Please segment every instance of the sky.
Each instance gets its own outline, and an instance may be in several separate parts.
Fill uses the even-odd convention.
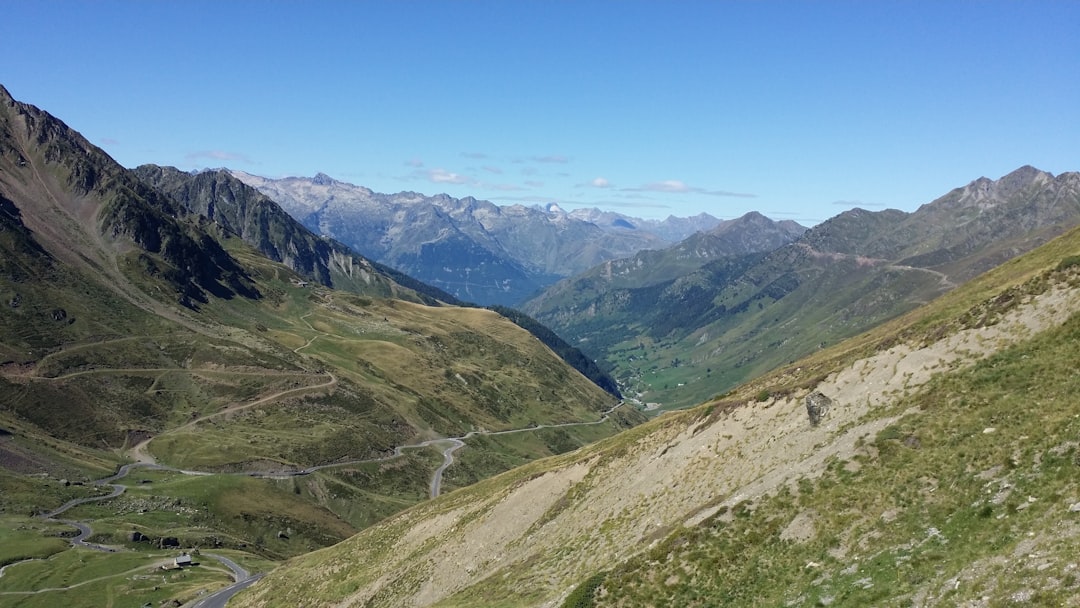
[[[128,168],[151,162],[187,170],[226,167],[268,177],[326,175],[378,191],[473,196],[500,204],[558,204],[564,208],[595,207],[646,219],[709,213],[725,220],[751,211],[812,226],[849,208],[911,210],[981,176],[997,178],[1027,163],[1055,174],[1080,169],[1080,1],[666,1],[562,0],[330,1],[0,0],[0,82],[14,97],[56,115]]]

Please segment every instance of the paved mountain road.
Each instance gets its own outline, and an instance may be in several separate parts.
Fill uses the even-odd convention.
[[[250,574],[242,567],[228,558],[214,553],[202,553],[202,555],[219,561],[232,571],[234,580],[233,584],[208,595],[188,605],[192,608],[223,608],[231,597],[243,589],[254,583],[263,577],[265,573]]]

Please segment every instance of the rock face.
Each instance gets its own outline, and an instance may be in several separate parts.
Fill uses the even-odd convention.
[[[226,232],[239,236],[272,260],[283,263],[304,276],[326,286],[357,293],[433,303],[437,301],[458,303],[452,296],[360,256],[341,243],[314,234],[282,209],[278,204],[257,190],[240,181],[224,170],[209,170],[194,174],[180,171],[175,168],[147,164],[132,170],[142,181],[174,199],[180,206],[211,221]]]
[[[816,427],[829,411],[833,403],[831,399],[819,391],[814,391],[806,397],[805,401],[810,424]]]
[[[152,276],[162,290],[175,292],[176,301],[190,309],[209,301],[210,295],[224,300],[238,296],[250,299],[261,297],[243,267],[203,229],[200,219],[147,185],[57,118],[29,104],[18,102],[0,85],[0,176],[0,229],[11,232],[23,252],[66,261],[97,272],[112,273],[112,285],[125,282],[119,275],[125,257],[134,258],[143,278]],[[7,270],[7,263],[0,265],[0,276],[18,277],[19,271]],[[8,302],[14,308],[22,303],[18,295]]]

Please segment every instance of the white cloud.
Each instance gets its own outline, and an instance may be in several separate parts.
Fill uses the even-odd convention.
[[[698,194],[722,197],[755,198],[758,195],[747,193],[740,193],[721,190],[709,190],[704,188],[691,186],[680,180],[666,180],[662,181],[645,184],[637,188],[627,188],[623,191],[632,192],[657,192],[671,194]]]
[[[219,150],[206,150],[188,153],[184,158],[189,161],[194,161],[207,159],[215,161],[224,161],[228,162],[235,161],[251,164],[251,160],[246,154],[228,152]]]
[[[468,178],[456,173],[450,172],[444,169],[438,168],[427,171],[427,176],[429,180],[435,183],[466,184],[472,181]]]
[[[641,187],[642,190],[658,192],[673,193],[683,193],[695,191],[680,180],[664,180],[664,181],[647,184]]]
[[[611,186],[610,181],[603,177],[598,177],[593,179],[590,183],[591,186],[598,188],[607,188]]]
[[[560,155],[547,155],[545,156],[535,156],[531,158],[532,161],[540,163],[546,163],[565,164],[569,162],[569,159],[567,157]]]

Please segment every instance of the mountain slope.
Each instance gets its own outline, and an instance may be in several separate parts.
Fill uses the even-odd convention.
[[[144,165],[133,170],[136,176],[150,186],[171,196],[190,211],[218,224],[225,230],[236,234],[274,261],[282,262],[305,277],[327,286],[362,294],[420,301],[458,303],[454,297],[358,256],[340,243],[317,237],[281,209],[276,203],[223,170],[186,173],[170,167]]]
[[[1075,477],[1078,428],[1075,415],[1077,334],[1080,329],[1080,229],[973,281],[926,306],[870,332],[740,388],[724,399],[666,416],[574,453],[534,463],[403,513],[336,546],[295,559],[237,597],[236,606],[368,606],[819,605],[1001,604],[1035,596],[1052,605],[1076,605],[1075,547],[1080,538],[1080,485]],[[808,403],[829,407],[815,424],[808,421]]]
[[[697,233],[666,249],[641,251],[632,257],[608,261],[550,287],[541,294],[525,303],[522,308],[531,314],[544,313],[554,308],[573,310],[579,314],[602,305],[604,298],[612,291],[642,289],[669,282],[675,277],[683,276],[700,268],[712,260],[772,251],[790,243],[803,234],[807,229],[793,222],[774,222],[755,211],[736,219],[722,222],[710,230]]]
[[[1026,166],[996,181],[981,179],[946,195],[910,214],[894,210],[871,212],[854,208],[810,229],[798,241],[757,258],[725,258],[710,262],[698,269],[652,285],[602,288],[579,299],[554,291],[531,302],[526,311],[595,358],[607,361],[627,393],[640,392],[643,400],[671,406],[690,405],[766,371],[909,310],[955,287],[970,277],[1043,242],[1080,222],[1080,173],[1053,176]]]
[[[189,210],[215,223],[226,232],[236,234],[272,260],[281,262],[308,278],[327,286],[364,295],[372,295],[435,304],[440,302],[461,305],[453,296],[379,264],[362,258],[338,242],[314,235],[267,197],[222,169],[191,174],[172,168],[145,165],[134,169],[135,174],[146,183],[170,196]],[[573,367],[614,396],[620,396],[614,381],[576,349],[555,336],[550,330],[510,309],[495,307],[498,312],[533,334]]]
[[[272,198],[312,231],[338,240],[366,256],[393,267],[466,300],[487,304],[513,305],[546,285],[608,259],[628,256],[637,251],[666,244],[661,238],[624,220],[603,223],[604,227],[553,206],[547,211],[518,205],[503,207],[469,197],[458,200],[446,195],[426,196],[416,193],[381,194],[319,174],[313,178],[289,178],[273,180],[235,171],[233,175]]]
[[[0,348],[0,530],[41,524],[25,514],[50,511],[70,499],[92,495],[101,488],[90,483],[133,459],[176,468],[149,474],[150,482],[167,481],[163,495],[146,486],[107,505],[82,507],[100,542],[140,548],[127,539],[132,529],[183,540],[189,546],[225,546],[279,559],[325,545],[427,497],[450,438],[473,433],[444,487],[463,485],[528,460],[572,449],[641,420],[626,408],[602,417],[616,402],[524,330],[492,311],[421,303],[332,290],[312,283],[238,238],[248,218],[254,238],[288,228],[287,222],[261,221],[274,211],[252,198],[246,214],[225,215],[221,205],[206,218],[146,184],[57,119],[32,106],[14,101],[0,88]],[[311,238],[292,231],[291,238],[270,243],[296,254]],[[487,439],[488,432],[514,430],[515,445]]]
[[[199,225],[199,218],[186,213],[161,194],[151,190],[66,125],[34,107],[15,101],[5,89],[0,88],[0,155],[3,165],[2,184],[7,205],[19,207],[19,214],[8,217],[35,234],[35,239],[62,261],[117,278],[114,286],[125,299],[147,307],[143,295],[123,290],[122,265],[139,264],[146,273],[160,278],[185,306],[192,307],[210,297],[257,296],[244,272]],[[19,206],[13,201],[35,199],[37,206]],[[86,231],[81,227],[88,224],[94,227]]]

